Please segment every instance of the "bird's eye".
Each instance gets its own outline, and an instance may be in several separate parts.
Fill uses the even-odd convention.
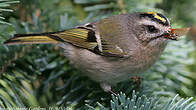
[[[147,25],[147,28],[150,33],[155,33],[159,31],[157,30],[159,29],[155,28],[155,26],[151,25]]]

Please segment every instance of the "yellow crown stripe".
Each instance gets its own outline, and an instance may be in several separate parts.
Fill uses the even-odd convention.
[[[166,22],[166,19],[159,16],[157,13],[153,12],[147,12],[147,14],[151,14],[155,16],[153,17],[162,21],[162,22]]]

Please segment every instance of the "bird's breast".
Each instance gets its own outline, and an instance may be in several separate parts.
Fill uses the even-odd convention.
[[[160,42],[160,45],[150,46],[141,46],[141,45],[136,48],[138,49],[135,49],[132,53],[132,57],[130,57],[129,61],[126,62],[130,62],[129,64],[133,66],[129,68],[131,69],[135,69],[133,70],[135,73],[139,73],[144,71],[148,69],[159,59],[167,44],[167,42],[162,42],[162,45]],[[133,62],[135,63],[131,63],[132,62]]]
[[[65,49],[65,56],[79,69],[87,76],[89,77],[93,80],[99,82],[107,82],[111,84],[114,84],[128,79],[136,74],[143,72],[153,65],[162,53],[163,49],[152,49],[146,48],[136,49],[132,54],[130,57],[123,59],[116,58],[112,58],[112,60],[108,57],[103,57],[105,56],[98,55],[88,50],[75,47],[69,44],[64,44],[63,48]]]

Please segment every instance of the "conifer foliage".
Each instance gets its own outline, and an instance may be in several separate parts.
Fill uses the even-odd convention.
[[[119,95],[115,96],[103,91],[98,84],[81,75],[79,71],[69,64],[69,62],[63,55],[63,51],[58,47],[50,45],[33,45],[7,46],[3,45],[3,42],[14,34],[19,33],[33,33],[57,31],[67,29],[77,25],[95,21],[112,15],[123,13],[129,13],[139,11],[145,12],[148,11],[153,11],[165,14],[170,20],[173,27],[182,27],[186,26],[186,22],[195,23],[193,16],[190,14],[184,17],[180,16],[183,12],[180,7],[194,7],[194,0],[181,1],[179,0],[173,0],[171,3],[170,0],[152,0],[148,1],[144,0],[138,1],[140,0],[22,0],[18,1],[14,0],[0,0],[0,84],[0,108],[27,108],[38,107],[42,108],[57,107],[63,107],[71,109],[108,110],[110,109],[115,110],[196,110],[196,106],[195,102],[196,98],[196,91],[194,88],[194,84],[196,81],[195,70],[193,66],[196,64],[194,60],[195,51],[193,42],[184,38],[183,38],[178,41],[171,41],[158,62],[150,69],[143,74],[142,79],[137,83],[130,79],[129,81],[120,83],[111,89]],[[193,9],[189,10],[195,13]]]

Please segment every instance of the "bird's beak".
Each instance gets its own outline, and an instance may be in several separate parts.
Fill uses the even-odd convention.
[[[171,28],[163,34],[162,33],[162,37],[163,37],[167,39],[173,40],[177,40],[177,35],[175,35],[174,30],[176,29],[171,29]]]
[[[168,32],[163,33],[161,36],[166,38],[170,36],[171,35],[170,31],[166,31]]]
[[[170,39],[171,33],[170,28],[169,31],[164,32],[161,36],[162,37],[168,39]]]
[[[175,40],[177,40],[178,37],[185,35],[189,32],[190,28],[188,26],[187,28],[183,28],[173,29],[172,28],[167,31],[169,32],[164,33],[162,36],[168,39]]]

